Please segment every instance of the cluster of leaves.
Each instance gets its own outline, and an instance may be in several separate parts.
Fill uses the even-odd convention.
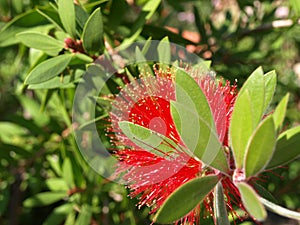
[[[147,224],[147,210],[135,211],[134,201],[128,201],[124,188],[116,184],[108,182],[92,170],[86,163],[77,148],[72,132],[71,112],[75,89],[79,80],[88,68],[91,72],[96,67],[93,63],[102,53],[106,53],[117,46],[125,46],[137,40],[144,40],[148,38],[159,39],[168,36],[170,41],[183,45],[200,46],[199,55],[212,59],[215,67],[221,74],[230,79],[239,78],[241,84],[248,74],[260,63],[268,69],[275,68],[279,73],[279,89],[291,91],[291,102],[287,114],[288,120],[291,124],[300,120],[295,106],[300,95],[293,70],[288,68],[295,63],[299,44],[299,27],[296,23],[292,26],[281,29],[268,28],[266,32],[258,29],[275,18],[275,11],[278,6],[269,1],[258,1],[264,9],[253,5],[251,1],[238,1],[240,12],[239,20],[235,20],[236,16],[227,8],[220,13],[228,11],[226,18],[217,23],[212,21],[210,15],[216,13],[210,3],[202,1],[196,2],[185,1],[181,3],[171,0],[163,2],[158,0],[138,1],[134,4],[121,0],[76,1],[68,0],[48,1],[38,0],[25,2],[17,0],[13,1],[1,1],[0,14],[0,46],[1,50],[0,75],[0,103],[5,106],[0,109],[1,116],[0,129],[0,224],[18,224],[22,222],[28,224],[137,224]],[[280,201],[295,209],[300,206],[299,191],[281,188],[298,185],[300,163],[296,160],[291,166],[292,170],[282,169],[278,172],[290,178],[283,182],[275,177],[267,187]],[[293,11],[288,17],[295,21],[299,15],[299,4],[296,0],[283,3]],[[181,35],[186,29],[195,30],[202,36],[200,43],[185,38]],[[289,139],[298,130],[290,130],[278,137],[278,149],[285,148],[285,139]],[[192,13],[196,22],[189,23],[172,20],[178,17],[179,13]],[[106,94],[117,93],[120,78],[116,78],[113,85],[108,86]],[[97,110],[102,117],[108,113],[102,101]],[[139,68],[129,68],[129,75],[138,76]],[[180,32],[174,33],[165,27],[176,26]],[[246,12],[248,6],[255,12],[250,16]],[[288,97],[280,105],[284,108]],[[243,22],[244,17],[248,18],[247,23]],[[209,50],[212,56],[205,56]],[[279,98],[275,96],[274,104]]]
[[[264,74],[260,66],[247,80],[240,91],[235,104],[230,124],[229,138],[231,142],[230,147],[233,153],[235,161],[235,171],[232,175],[233,182],[239,189],[244,206],[253,218],[259,221],[265,221],[267,214],[256,192],[247,182],[263,171],[285,165],[300,155],[300,126],[289,129],[280,134],[288,101],[288,93],[280,102],[271,115],[264,115],[274,95],[276,84],[276,75],[274,71]],[[206,164],[228,175],[228,164],[217,136],[212,114],[205,96],[193,78],[181,69],[176,72],[176,101],[171,101],[171,111],[174,122],[187,149],[183,148],[192,157],[196,157]],[[226,208],[223,197],[222,183],[215,187],[222,178],[210,175],[193,179],[180,187],[167,199],[154,218],[155,221],[164,224],[174,222],[187,214],[201,202],[216,187],[215,192],[215,211],[217,219],[217,224],[228,224]],[[162,140],[172,143],[167,137],[136,124],[122,120],[119,125],[126,136],[139,146],[159,156],[166,157],[162,152],[172,152],[172,147],[159,144]],[[292,214],[291,218],[300,219],[300,214],[278,210],[278,206],[263,199],[262,201],[271,210],[285,216]],[[263,189],[263,195],[272,196],[267,190]],[[155,145],[155,149],[148,148]]]

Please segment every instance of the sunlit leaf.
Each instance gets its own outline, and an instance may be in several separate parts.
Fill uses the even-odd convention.
[[[273,114],[274,123],[275,125],[275,129],[278,131],[281,127],[285,117],[286,111],[287,106],[289,98],[289,94],[286,94],[285,96],[280,102],[277,106]]]
[[[160,156],[164,157],[168,157],[169,154],[173,153],[176,148],[180,151],[180,146],[173,141],[161,134],[144,127],[127,121],[121,121],[120,123],[119,121],[119,126],[124,134],[133,142],[137,145],[141,147],[141,148],[154,154]]]
[[[164,37],[159,43],[157,48],[158,54],[158,58],[160,63],[170,64],[171,60],[171,48],[170,43],[168,37]]]
[[[90,206],[86,204],[85,204],[81,207],[80,212],[77,219],[76,218],[76,222],[75,225],[89,225],[92,217],[92,211],[91,206]]]
[[[275,151],[274,152],[273,156],[267,167],[268,169],[280,166],[285,164],[300,156],[300,126],[296,126],[298,127],[295,127],[285,131],[278,137]]]
[[[254,217],[256,220],[261,221],[265,220],[267,216],[267,212],[266,211],[259,199],[259,197],[252,187],[245,183],[243,182],[241,182],[237,184],[237,186],[240,192],[242,201],[244,206],[250,215]]]
[[[270,103],[273,97],[276,88],[277,80],[276,73],[274,70],[269,72],[264,75],[265,95],[264,108],[264,110],[265,112]]]
[[[45,182],[48,188],[52,191],[66,191],[68,190],[68,186],[65,180],[61,178],[50,178],[45,181]]]
[[[202,162],[215,168],[225,173],[228,171],[228,166],[227,161],[217,135],[213,130],[211,126],[205,121],[194,111],[189,110],[186,106],[177,102],[171,101],[171,112],[174,122],[179,133],[182,139],[189,149],[186,153],[199,158]]]
[[[63,177],[65,181],[69,188],[75,187],[74,186],[74,180],[72,164],[70,159],[69,158],[65,158],[63,164],[62,169]]]
[[[229,133],[230,141],[232,148],[235,160],[236,166],[238,169],[242,169],[247,144],[252,133],[259,123],[262,117],[264,111],[265,97],[265,89],[264,76],[261,66],[253,72],[244,84],[237,97],[232,114],[230,125]]]
[[[45,192],[39,193],[33,196],[28,198],[23,202],[23,206],[26,207],[32,208],[33,207],[37,207],[49,205],[63,199],[63,198],[67,196],[67,193],[63,191],[59,191],[61,192]]]
[[[165,224],[171,223],[181,218],[195,208],[198,204],[202,202],[207,195],[213,190],[218,181],[218,176],[206,176],[204,177],[196,178],[184,184],[177,189],[171,194],[160,208],[154,218],[154,222]]]
[[[252,176],[262,171],[266,166],[272,157],[275,148],[276,140],[276,132],[274,122],[272,116],[270,116],[263,120],[254,132],[251,137],[247,147],[245,159],[245,169],[246,177]]]

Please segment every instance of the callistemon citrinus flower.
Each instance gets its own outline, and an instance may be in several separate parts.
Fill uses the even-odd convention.
[[[111,139],[115,146],[114,151],[119,160],[117,172],[127,184],[128,188],[132,191],[129,196],[134,197],[139,196],[139,206],[147,205],[152,208],[151,213],[155,213],[168,197],[171,194],[182,185],[194,178],[214,174],[220,176],[225,194],[228,208],[233,212],[232,203],[239,204],[240,200],[239,192],[233,184],[230,178],[222,177],[222,174],[217,169],[207,169],[200,160],[192,157],[184,151],[181,151],[185,146],[180,137],[172,118],[170,110],[170,101],[175,101],[175,68],[154,68],[155,76],[146,75],[141,74],[141,78],[130,83],[126,84],[114,101],[112,106],[114,110],[110,113],[111,126],[108,130],[111,134]],[[228,80],[224,85],[222,80],[218,81],[213,77],[196,71],[188,71],[202,90],[206,97],[213,116],[218,137],[223,146],[228,147],[228,131],[229,123],[233,107],[236,97],[236,85],[230,85]],[[155,154],[140,147],[124,134],[119,126],[120,121],[128,121],[154,131],[163,135],[172,141],[163,143],[172,147],[174,152],[169,153],[161,152],[161,154]],[[176,224],[180,222],[191,224],[198,223],[200,210],[200,204],[181,220],[176,222]],[[210,215],[213,215],[212,204],[213,195],[211,192],[202,203]],[[228,159],[228,165],[233,159],[227,151],[226,155]],[[177,157],[171,157],[175,151]]]

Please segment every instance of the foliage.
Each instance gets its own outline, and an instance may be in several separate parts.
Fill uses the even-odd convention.
[[[116,47],[121,49],[138,40],[160,40],[167,36],[169,41],[186,47],[205,59],[212,60],[212,68],[220,75],[232,81],[237,80],[240,87],[246,81],[239,95],[239,99],[234,114],[249,113],[243,118],[233,115],[233,123],[246,125],[247,130],[239,143],[232,143],[239,166],[246,168],[246,174],[250,177],[266,168],[270,169],[289,161],[287,165],[273,171],[278,175],[264,172],[267,182],[260,182],[262,189],[271,194],[277,199],[277,203],[293,210],[299,210],[300,206],[299,192],[300,164],[299,160],[292,161],[299,153],[299,127],[291,128],[300,123],[299,104],[300,95],[299,60],[299,5],[297,0],[283,1],[230,1],[228,6],[222,1],[166,1],[152,0],[148,1],[102,0],[78,1],[63,0],[51,1],[40,0],[28,1],[0,1],[0,102],[2,106],[0,110],[0,215],[0,224],[50,224],[149,224],[148,208],[136,209],[135,201],[127,198],[128,193],[125,188],[102,177],[87,164],[80,152],[73,135],[73,128],[78,129],[71,119],[75,90],[81,77],[88,71],[93,75],[93,69],[97,70],[97,59],[103,54],[113,54]],[[138,77],[142,66],[130,66],[108,82],[104,92],[108,96],[119,92],[118,88],[127,79]],[[261,134],[271,127],[276,130],[277,144],[273,159],[266,158],[261,161],[256,154],[250,154],[251,149],[258,149],[260,157],[264,158],[264,149],[273,150],[265,143],[261,146]],[[104,131],[106,125],[101,119],[107,116],[109,109],[109,98],[97,100],[98,129]],[[266,71],[275,69],[278,75],[277,90],[272,100],[275,87],[273,71],[261,78],[262,68],[257,69],[251,77],[256,81],[246,80],[248,75],[261,64]],[[268,119],[259,124],[259,119],[266,108],[268,113],[275,109],[272,118],[276,118],[273,123]],[[167,63],[169,59],[164,48],[159,54],[160,61]],[[238,187],[246,195],[253,195],[246,183]],[[232,136],[241,134],[237,125],[229,131]],[[142,59],[146,49],[139,49],[136,56]],[[251,114],[252,108],[245,112],[244,104],[255,108],[256,114]],[[246,150],[244,141],[251,136],[251,144]],[[180,103],[173,103],[174,109],[180,111]],[[278,136],[279,129],[282,123],[285,131]],[[247,161],[248,157],[256,161],[255,166]],[[243,91],[248,84],[254,91]],[[252,123],[240,120],[252,117]],[[268,134],[273,145],[273,132]],[[282,154],[287,148],[292,149],[288,154]],[[104,134],[100,133],[106,144],[108,141]],[[262,89],[266,90],[264,95],[259,96]],[[271,104],[262,105],[262,99]],[[270,200],[268,193],[264,198]],[[244,151],[248,151],[246,159]]]

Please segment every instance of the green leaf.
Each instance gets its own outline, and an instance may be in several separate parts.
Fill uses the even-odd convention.
[[[19,43],[19,39],[16,39],[15,36],[18,33],[31,30],[31,31],[35,30],[36,31],[49,31],[53,26],[54,25],[49,25],[47,20],[42,16],[34,10],[30,10],[26,12],[17,16],[3,27],[0,31],[0,47],[5,47]]]
[[[63,205],[56,207],[52,212],[46,219],[43,224],[44,225],[57,225],[62,224],[62,223],[66,218],[72,210],[73,206],[72,204],[63,204]]]
[[[65,180],[61,178],[50,178],[45,181],[45,182],[48,188],[52,191],[67,191],[69,189],[67,184]]]
[[[275,125],[275,129],[278,131],[281,127],[285,117],[286,111],[287,106],[289,98],[289,94],[286,94],[285,96],[280,102],[277,106],[273,114],[274,123]]]
[[[178,220],[184,216],[196,207],[200,203],[204,200],[206,196],[210,193],[218,182],[218,176],[206,176],[204,177],[196,178],[187,182],[174,191],[167,199],[164,203],[160,208],[154,218],[155,222],[164,224],[168,223],[172,223],[177,220]]]
[[[290,210],[273,203],[263,198],[260,198],[260,200],[265,207],[269,210],[275,213],[284,217],[300,221],[300,213],[295,211]]]
[[[183,141],[187,146],[189,151],[185,152],[192,157],[196,156],[204,163],[213,167],[225,173],[228,171],[228,166],[227,161],[216,133],[212,131],[212,127],[198,115],[193,111],[189,110],[186,106],[179,103],[171,101],[171,112],[173,120],[180,135]]]
[[[65,192],[43,192],[35,195],[26,199],[23,203],[24,207],[30,207],[28,208],[44,206],[49,205],[63,199],[63,198],[67,196],[67,193]]]
[[[166,137],[162,134],[156,132],[149,129],[133,123],[131,122],[125,121],[121,121],[120,123],[119,121],[119,126],[124,134],[133,142],[143,149],[152,153],[159,156],[165,157],[165,158],[172,153],[174,153],[174,150],[177,149],[180,151],[180,146],[170,139]]]
[[[82,29],[83,29],[85,24],[89,17],[89,14],[80,6],[76,4],[74,5],[75,7],[76,21],[80,27]]]
[[[84,27],[82,36],[83,42],[83,46],[86,51],[91,54],[97,53],[98,54],[102,54],[104,49],[104,43],[103,34],[104,36],[103,25],[102,16],[100,8],[97,8],[88,19]]]
[[[231,118],[229,133],[230,144],[232,147],[233,154],[235,159],[236,166],[239,170],[243,168],[244,159],[246,152],[246,147],[250,137],[252,133],[259,123],[261,119],[264,109],[264,102],[265,97],[263,72],[261,66],[252,73],[243,86],[239,93],[236,101],[234,107]]]
[[[81,76],[83,75],[84,71],[80,70],[77,70],[74,75],[65,75],[62,77],[57,76],[49,80],[42,83],[36,84],[30,84],[28,87],[28,89],[50,89],[61,88],[59,89],[70,88],[75,87],[74,83],[79,81]]]
[[[219,182],[215,188],[214,203],[214,210],[216,221],[216,225],[230,225],[229,218],[228,220],[228,215],[224,198],[224,194],[221,181]]]
[[[219,153],[222,149],[217,135],[213,118],[209,105],[204,94],[199,86],[193,78],[183,70],[179,69],[176,72],[176,102],[171,102],[171,113],[177,129],[183,141],[190,151],[191,152],[206,164],[211,165],[213,161],[218,169],[224,172],[227,171],[227,162],[223,153]]]
[[[186,109],[191,111],[195,113],[198,117],[203,119],[207,124],[213,128],[214,128],[214,122],[210,107],[206,99],[206,97],[199,86],[193,78],[188,74],[184,71],[180,69],[179,68],[176,72],[176,76],[175,80],[176,84],[176,102],[181,104],[186,107]]]
[[[140,72],[140,74],[143,74],[143,76],[154,76],[154,74],[145,57],[143,51],[140,50],[138,46],[136,46],[135,51],[136,63],[138,64],[138,68]],[[132,75],[129,76],[132,77]],[[143,50],[145,47],[144,45],[144,47]]]
[[[143,6],[141,14],[140,12],[139,15],[139,17],[137,19],[131,27],[131,31],[130,35],[126,38],[124,40],[120,46],[119,45],[119,49],[122,49],[127,46],[131,44],[135,41],[142,31],[145,24],[147,20],[149,20],[157,9],[161,1],[162,0],[150,0]]]
[[[80,212],[76,221],[75,225],[87,225],[91,224],[92,213],[92,209],[90,205],[85,204],[81,207]]]
[[[157,48],[158,54],[158,58],[160,63],[170,64],[171,60],[171,48],[170,43],[168,37],[164,37],[159,43]]]
[[[53,56],[57,55],[64,47],[64,43],[49,36],[38,32],[22,32],[16,35],[16,37],[25,45],[31,48],[39,49],[39,50],[43,51],[47,54]]]
[[[83,65],[91,63],[94,61],[93,58],[90,57],[84,54],[80,53],[75,53],[77,54],[74,54],[72,59],[69,64],[70,65]]]
[[[37,125],[41,127],[46,126],[49,122],[50,119],[48,114],[40,112],[40,104],[36,101],[31,98],[26,96],[27,95],[19,95],[18,98],[23,108],[27,113],[34,121]]]
[[[30,72],[25,81],[25,84],[37,84],[42,83],[49,80],[54,77],[55,77],[64,71],[68,65],[72,58],[72,54],[63,54],[65,55],[60,55],[56,57],[47,60],[39,64]]]
[[[244,165],[245,165],[245,169],[246,177],[250,177],[259,173],[265,168],[272,157],[275,148],[276,140],[276,132],[274,122],[272,116],[270,116],[264,119],[253,133],[251,137],[247,147]]]
[[[300,17],[300,2],[297,0],[289,0],[291,6],[293,11],[294,11],[294,12],[296,16],[296,17]]]
[[[110,13],[108,17],[109,25],[111,30],[115,30],[123,21],[124,15],[125,17],[127,10],[128,12],[128,3],[124,0],[113,0],[110,9]]]
[[[254,188],[260,196],[267,199],[272,201],[273,202],[277,203],[278,202],[276,198],[267,190],[261,185],[256,182],[255,184],[254,182]]]
[[[267,216],[267,213],[265,209],[261,203],[257,194],[253,189],[252,187],[247,184],[243,182],[237,183],[237,185],[240,192],[242,201],[244,206],[250,215],[256,219],[256,220],[261,221],[265,220]]]
[[[276,88],[277,80],[276,73],[274,70],[265,74],[264,77],[265,95],[264,108],[264,112],[267,109],[273,97]]]
[[[267,167],[268,169],[277,167],[285,164],[300,156],[300,126],[298,126],[287,130],[280,135],[277,140],[276,148],[274,152],[273,156]]]
[[[68,34],[73,38],[75,39],[76,37],[76,22],[75,9],[74,5],[73,0],[58,0],[57,5],[58,3],[58,10],[59,16],[63,25],[63,26]]]
[[[254,125],[253,130],[258,125],[262,117],[264,111],[265,99],[265,88],[264,75],[263,71],[261,67],[258,67],[249,77],[243,85],[241,90],[240,90],[239,94],[243,94],[243,92],[247,90],[249,93],[250,98],[251,102],[252,121],[254,122],[253,125]]]
[[[59,17],[57,10],[56,10],[51,7],[38,7],[36,10],[38,13],[54,25],[60,30],[63,30],[63,26]]]
[[[63,176],[64,179],[69,188],[73,188],[75,186],[74,182],[74,178],[73,173],[72,164],[70,158],[65,158],[63,164],[62,168]]]

